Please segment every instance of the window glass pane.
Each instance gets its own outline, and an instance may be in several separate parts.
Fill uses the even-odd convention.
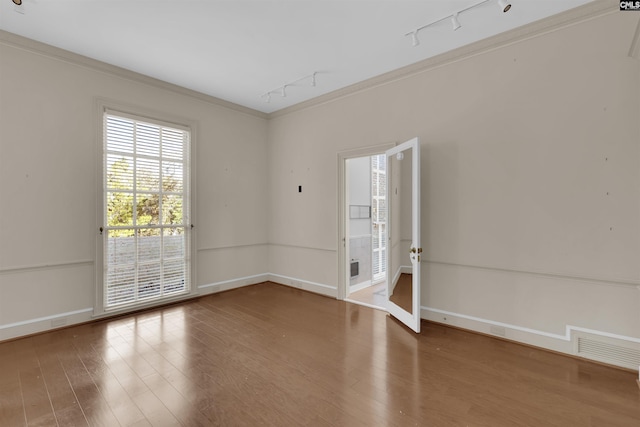
[[[136,127],[136,154],[140,156],[149,156],[158,157],[160,154],[159,138],[160,134],[160,130],[158,126],[144,123],[138,123]]]
[[[134,237],[135,233],[135,229],[118,229],[114,230],[109,230],[104,234],[107,241],[107,258],[108,264],[133,264],[136,259],[135,241]]]
[[[181,163],[171,162],[166,162],[166,161],[162,163],[162,183],[163,191],[168,192],[183,192],[183,166]]]
[[[156,262],[142,263],[142,262],[138,264],[138,275],[137,279],[138,283],[138,295],[140,299],[148,298],[161,295],[161,284],[160,263]]]
[[[378,178],[376,173],[374,173],[372,179],[372,196],[374,197],[378,195]]]
[[[137,217],[136,224],[141,226],[148,225],[159,225],[160,201],[159,194],[155,193],[143,193],[136,196],[137,200],[136,209]]]
[[[378,157],[378,169],[381,171],[386,171],[386,156],[387,155],[383,154],[376,157]]]
[[[178,228],[165,228],[163,236],[163,245],[164,257],[165,259],[174,258],[178,258],[185,259],[184,232],[184,228],[180,227]]]
[[[160,187],[160,161],[144,158],[138,158],[136,161],[136,182],[137,190],[159,191]]]
[[[159,261],[161,257],[161,244],[160,229],[156,228],[149,229],[138,229],[138,261],[144,262],[145,261],[157,260]]]
[[[168,225],[183,224],[183,197],[180,195],[167,195],[163,197],[163,203],[162,207],[163,211],[163,218],[162,216],[163,225]]]
[[[180,260],[172,260],[164,263],[164,292],[169,293],[182,291],[184,289],[185,267],[184,261]]]
[[[133,137],[134,133],[134,124],[132,121],[112,116],[108,116],[106,122],[106,145],[108,150],[113,151],[117,151],[123,153],[133,153],[134,141]]]
[[[107,287],[106,298],[108,305],[112,305],[121,304],[134,301],[136,296],[135,275],[135,264],[118,264],[108,268],[106,276]]]
[[[183,159],[184,146],[186,142],[185,139],[185,132],[173,129],[164,128],[162,131],[162,154],[163,158]]]
[[[378,200],[378,221],[381,222],[386,222],[386,200],[382,198]]]
[[[134,185],[133,180],[134,173],[133,162],[133,158],[125,156],[109,154],[107,157],[106,184],[107,189],[116,189],[133,190]]]
[[[133,225],[133,194],[129,193],[115,192],[107,192],[107,225],[112,227],[123,226],[129,226]]]

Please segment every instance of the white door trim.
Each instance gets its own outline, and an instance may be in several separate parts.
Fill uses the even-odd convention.
[[[349,232],[348,225],[348,205],[347,201],[348,193],[348,181],[346,173],[346,161],[350,159],[383,154],[388,150],[396,146],[396,143],[387,143],[378,145],[343,151],[338,153],[338,198],[337,202],[338,210],[337,214],[338,218],[337,222],[338,226],[337,244],[338,250],[338,286],[337,299],[344,300],[347,295],[347,287],[349,282],[347,275],[347,260],[348,250],[346,246],[346,240]]]

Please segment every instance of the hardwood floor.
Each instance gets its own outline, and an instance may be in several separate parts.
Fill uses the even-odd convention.
[[[387,303],[386,292],[387,285],[385,281],[378,284],[370,286],[355,292],[351,292],[347,297],[348,301],[367,305],[376,308],[386,310]]]
[[[392,295],[389,299],[394,303],[407,312],[412,313],[413,294],[412,281],[412,274],[402,273],[399,278],[396,285]]]
[[[0,426],[119,426],[214,426],[520,426],[640,426],[640,391],[632,373],[426,322],[417,336],[381,311],[270,283],[266,283],[208,296],[178,305],[111,320],[74,327],[0,344]]]
[[[347,301],[365,305],[375,308],[387,310],[387,300],[386,296],[387,290],[387,286],[386,281],[378,284],[370,286],[355,292],[350,293],[347,298]],[[402,273],[399,278],[393,293],[389,299],[407,312],[411,313],[412,309],[412,297],[413,293],[412,284],[412,274]]]

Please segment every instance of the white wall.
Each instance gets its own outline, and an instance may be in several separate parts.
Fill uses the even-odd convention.
[[[5,33],[0,33],[0,340],[49,328],[91,319],[94,306],[96,240],[98,236],[96,219],[98,146],[97,135],[100,124],[95,106],[99,97],[137,110],[186,119],[196,123],[196,149],[192,154],[196,172],[196,203],[197,281],[202,293],[262,280],[267,270],[266,222],[267,189],[264,178],[266,174],[266,119],[258,114],[235,110],[170,86],[91,61],[81,60],[67,53]]]
[[[573,352],[566,332],[577,327],[639,340],[640,336],[640,172],[640,60],[627,56],[639,16],[615,11],[536,36],[520,40],[312,106],[277,115],[269,122],[270,242],[287,244],[286,249],[275,244],[270,251],[270,272],[326,285],[325,293],[337,292],[337,152],[420,136],[422,143],[422,242],[424,249],[422,295],[423,317],[485,332],[503,329],[506,337],[561,351]],[[301,198],[290,189],[302,179],[310,190]],[[286,259],[296,259],[295,268]]]

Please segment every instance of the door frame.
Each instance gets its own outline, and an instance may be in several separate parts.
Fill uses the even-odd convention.
[[[387,150],[395,147],[398,143],[386,143],[378,145],[365,147],[338,152],[338,197],[337,204],[338,210],[337,214],[338,236],[337,234],[338,250],[338,280],[337,299],[342,300],[347,299],[347,291],[349,282],[348,277],[347,259],[348,251],[346,244],[346,240],[349,234],[348,192],[348,182],[346,164],[347,160],[356,158],[367,157],[380,154],[385,154]]]

